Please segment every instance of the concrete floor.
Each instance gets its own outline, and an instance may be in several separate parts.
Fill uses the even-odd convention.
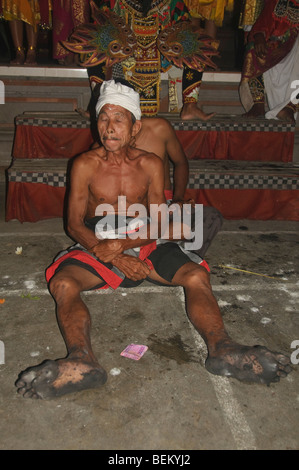
[[[5,300],[0,306],[0,341],[5,350],[5,357],[0,366],[1,391],[0,402],[0,449],[67,450],[105,449],[114,457],[115,451],[154,450],[190,450],[257,449],[282,450],[299,448],[299,366],[294,363],[292,373],[279,383],[270,386],[248,385],[234,380],[211,375],[204,369],[205,346],[188,321],[185,313],[183,292],[179,289],[154,287],[146,284],[136,289],[83,294],[92,315],[92,339],[95,352],[108,373],[108,380],[104,387],[96,391],[87,391],[48,401],[25,399],[16,393],[14,383],[20,371],[47,358],[53,359],[65,356],[66,350],[56,322],[54,304],[45,284],[44,270],[59,250],[69,245],[70,241],[63,231],[62,221],[57,219],[35,223],[4,222],[4,186],[1,182],[1,273],[0,298]],[[299,358],[291,343],[299,341],[298,288],[298,222],[226,221],[207,255],[214,292],[222,309],[227,330],[235,339],[245,344],[261,344]],[[121,351],[130,343],[147,344],[148,350],[140,360],[136,361],[120,356]],[[252,273],[235,270],[224,266],[235,267]],[[22,254],[15,253],[17,247],[22,247]]]

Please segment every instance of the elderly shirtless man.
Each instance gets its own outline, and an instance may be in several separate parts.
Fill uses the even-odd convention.
[[[138,148],[149,152],[154,153],[162,159],[164,166],[164,193],[167,200],[177,204],[192,203],[194,201],[187,201],[184,199],[189,177],[189,163],[181,144],[177,137],[174,129],[169,121],[161,117],[141,117],[142,125],[140,131],[132,138],[131,145]],[[202,246],[194,251],[203,259],[213,240],[221,228],[223,221],[222,215],[216,208],[208,206],[203,206],[203,225],[202,223],[203,235]],[[119,78],[114,81],[134,89],[126,80]],[[173,166],[173,182],[171,182],[170,169],[171,163]],[[94,143],[93,148],[99,147],[99,143]]]
[[[118,210],[119,195],[126,197],[126,210],[133,204],[141,204],[149,211],[156,205],[165,204],[164,189],[163,164],[160,158],[155,155],[130,146],[131,139],[140,130],[141,122],[140,118],[139,95],[129,88],[111,81],[104,82],[97,108],[99,113],[98,126],[103,146],[81,155],[74,162],[71,175],[68,215],[68,232],[79,243],[60,255],[48,269],[46,273],[50,291],[57,304],[57,316],[60,328],[66,344],[68,354],[66,358],[46,361],[21,373],[16,383],[19,393],[26,397],[47,399],[86,389],[97,388],[103,385],[107,379],[107,374],[98,362],[93,352],[90,337],[90,314],[80,296],[81,292],[109,285],[113,287],[138,284],[144,279],[152,280],[163,285],[180,286],[185,288],[187,312],[192,323],[206,343],[208,351],[206,369],[214,374],[231,376],[243,381],[269,384],[277,381],[290,371],[289,360],[286,356],[272,352],[261,346],[243,346],[232,340],[226,332],[218,306],[211,289],[208,272],[203,266],[191,261],[176,243],[168,242],[156,246],[156,242],[150,239],[148,225],[141,228],[136,237],[128,237],[117,239],[97,238],[90,224],[101,205],[110,204],[111,212]],[[139,255],[132,255],[127,250],[140,247]]]

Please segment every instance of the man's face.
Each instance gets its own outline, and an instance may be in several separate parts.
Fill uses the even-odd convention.
[[[136,134],[135,123],[133,125],[131,113],[121,106],[110,104],[105,104],[102,108],[99,114],[97,125],[101,141],[106,150],[114,152],[120,150],[124,147],[128,146],[131,140],[132,136]]]

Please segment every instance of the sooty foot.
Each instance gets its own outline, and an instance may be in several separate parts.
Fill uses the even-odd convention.
[[[65,359],[56,361],[48,360],[35,367],[31,367],[20,374],[18,379],[15,384],[20,394],[25,398],[49,399],[83,390],[97,388],[103,385],[107,379],[107,373],[98,364],[94,365],[85,363],[78,361]]]
[[[224,349],[215,356],[208,357],[205,365],[208,371],[213,374],[233,377],[241,381],[264,384],[268,385],[273,382],[277,382],[291,371],[290,361],[288,357],[280,353],[272,352],[266,348],[261,346],[245,346],[235,345]]]

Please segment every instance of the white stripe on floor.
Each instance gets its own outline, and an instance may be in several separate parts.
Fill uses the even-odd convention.
[[[226,422],[227,422],[236,445],[236,450],[255,450],[257,449],[254,435],[247,422],[238,402],[234,396],[233,390],[228,378],[214,375],[208,373],[209,380],[212,382],[216,396],[221,408]],[[204,342],[194,329],[192,325],[191,326],[196,346],[199,351],[204,351],[204,359],[206,356],[206,348]]]
[[[20,237],[24,237],[28,236],[33,237],[37,236],[38,237],[45,237],[47,236],[52,238],[54,236],[62,236],[67,237],[67,235],[63,232],[34,232],[30,232],[25,231],[21,232],[6,232],[0,233],[0,237],[15,237],[13,238]],[[70,238],[70,243],[71,245],[72,241]]]
[[[240,406],[233,394],[233,391],[228,378],[217,376],[210,374],[209,378],[212,382],[214,386],[214,389],[226,420],[229,426],[235,442],[237,450],[256,450],[257,448],[255,438],[253,433],[247,422],[245,417],[241,410]]]
[[[213,385],[214,390],[219,403],[236,445],[236,450],[255,450],[257,449],[254,435],[249,426],[237,400],[234,396],[232,388],[228,378],[208,374],[208,376]],[[207,353],[206,345],[200,336],[189,321],[190,326],[199,355],[202,364],[204,364]],[[177,293],[184,306],[185,302],[185,298],[182,290]]]
[[[180,287],[149,286],[148,286],[140,286],[133,288],[118,288],[116,292],[112,289],[107,289],[84,292],[85,295],[98,295],[120,293],[132,294],[137,293],[159,293],[168,292],[177,293]],[[0,297],[11,296],[19,296],[29,291],[32,295],[36,296],[49,294],[48,289],[36,288],[37,287],[32,288],[24,286],[24,289],[16,289],[0,288]],[[258,285],[258,291],[268,291],[280,289],[286,292],[290,291],[291,292],[298,289],[298,283],[274,282],[272,284],[268,283],[264,285]],[[257,286],[243,285],[214,285],[212,288],[214,292],[237,291],[242,291],[246,290],[246,292],[253,290],[253,291],[257,291]]]

